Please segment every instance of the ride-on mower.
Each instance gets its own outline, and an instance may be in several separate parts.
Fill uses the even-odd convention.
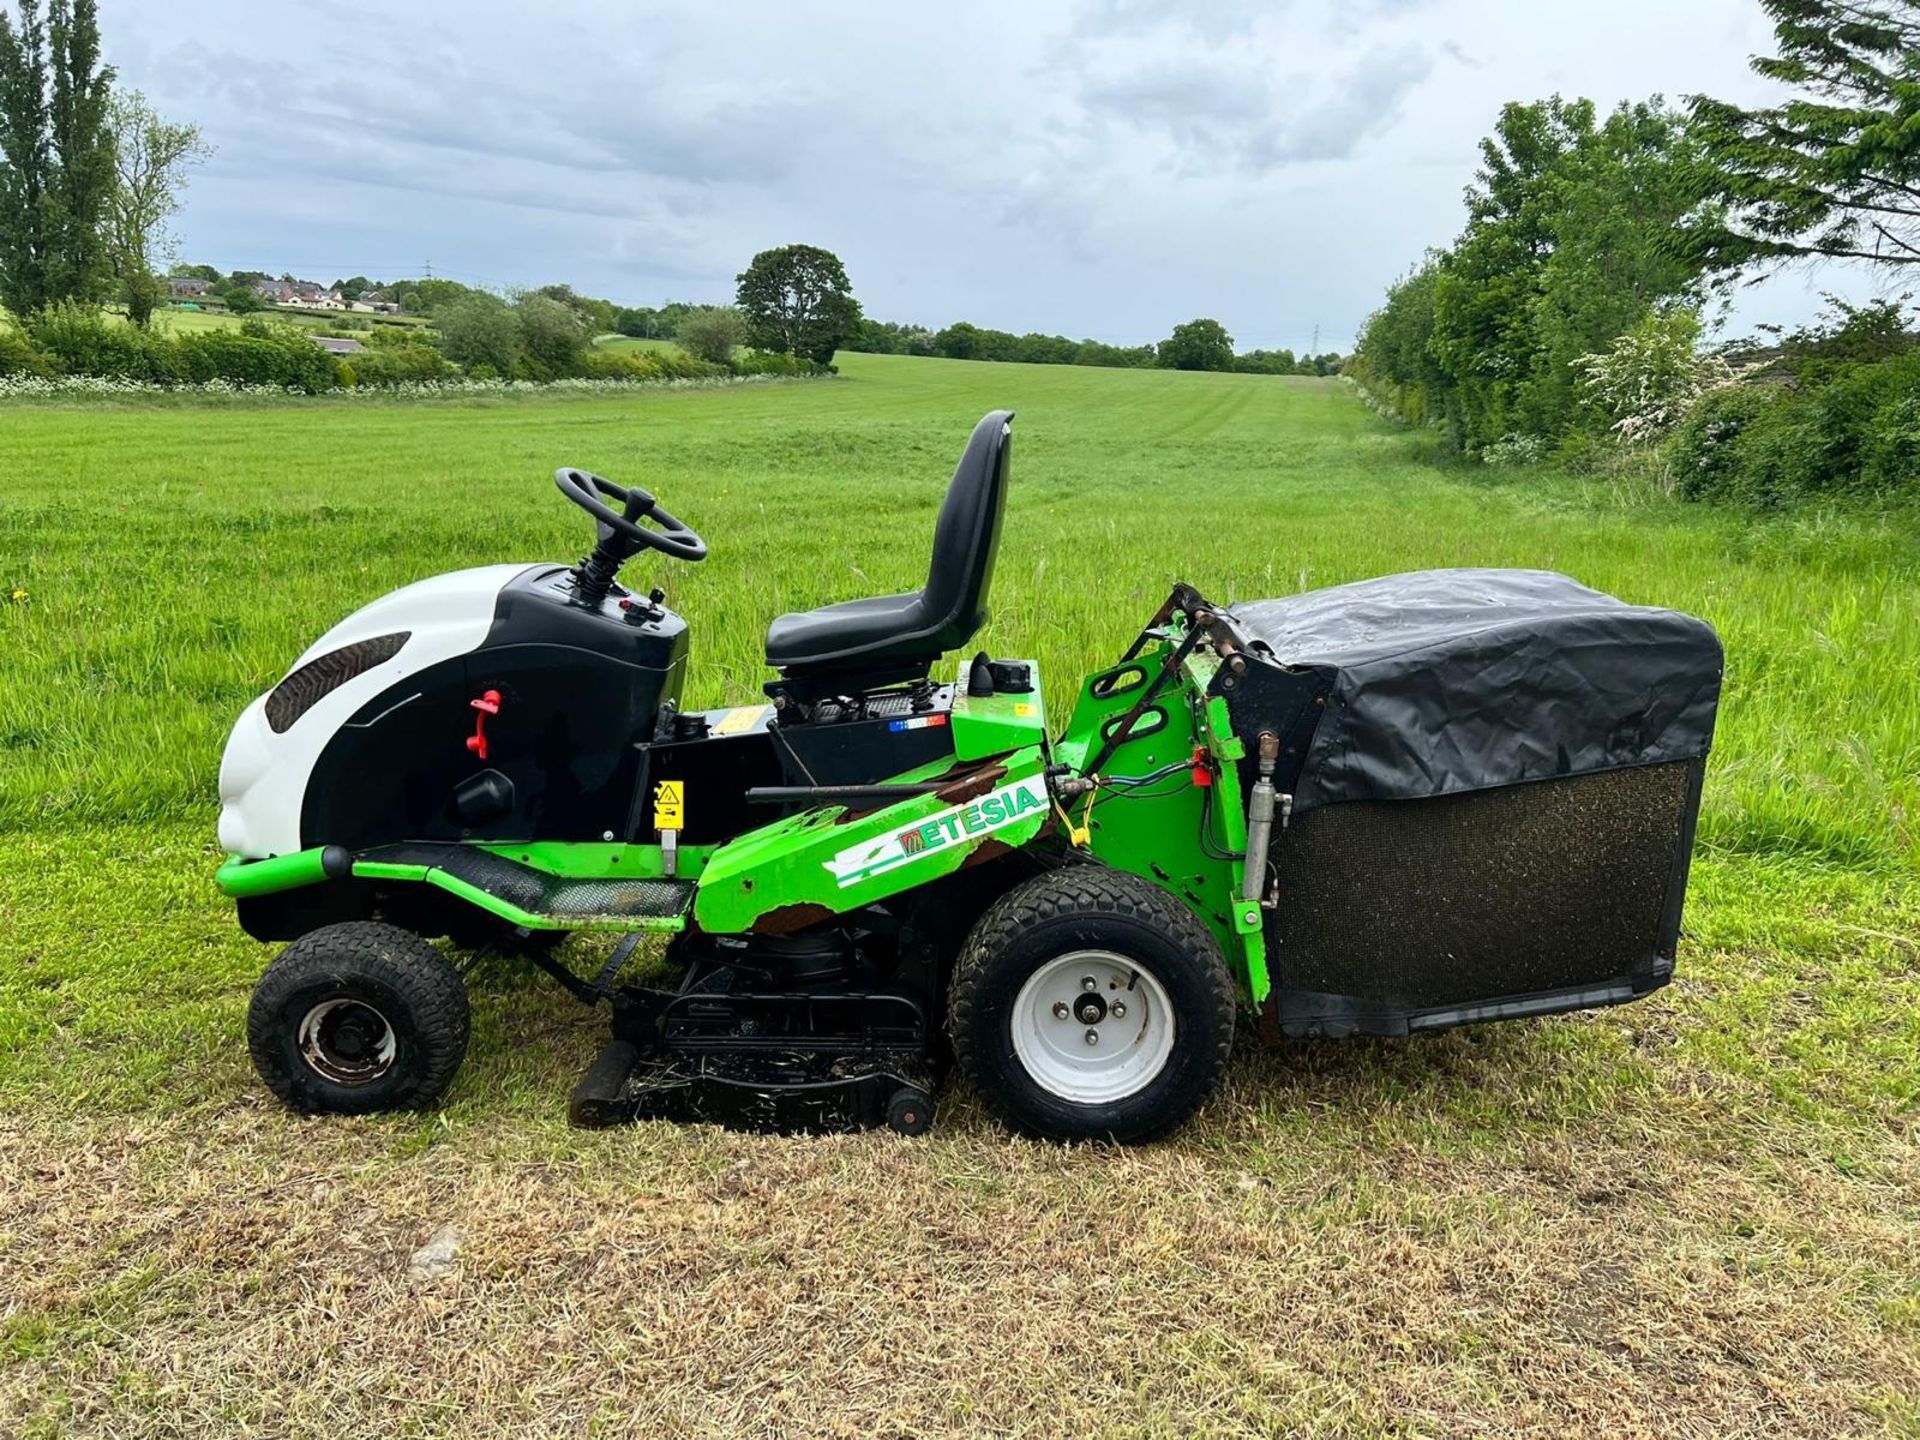
[[[447,1090],[468,1044],[467,954],[525,957],[582,1001],[610,1008],[613,1037],[573,1093],[571,1118],[592,1126],[657,1115],[778,1128],[927,1127],[948,1056],[1003,1119],[1040,1136],[1145,1141],[1191,1117],[1223,1073],[1243,1000],[1259,1037],[1396,1035],[1630,1001],[1670,978],[1722,663],[1714,632],[1686,615],[1628,605],[1547,571],[1441,570],[1226,606],[1178,583],[1115,664],[1083,679],[1063,728],[1049,731],[1036,664],[977,651],[1009,487],[1012,414],[1000,411],[975,428],[939,515],[925,587],[776,618],[767,633],[768,703],[703,712],[680,709],[690,632],[659,591],[622,586],[621,567],[644,550],[698,563],[707,544],[645,491],[565,468],[557,487],[596,522],[597,543],[581,562],[472,568],[410,585],[369,604],[326,633],[238,722],[221,764],[220,883],[255,938],[292,941],[260,980],[247,1017],[251,1056],[270,1089],[301,1110],[351,1113],[427,1105]],[[646,936],[666,937],[667,984],[624,984],[622,971]],[[620,936],[591,975],[549,943],[576,930]],[[1230,514],[1206,519],[1210,544],[1250,542]]]

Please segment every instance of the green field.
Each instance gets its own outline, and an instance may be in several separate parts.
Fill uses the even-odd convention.
[[[1386,429],[1337,381],[848,357],[840,380],[594,397],[13,406],[0,421],[0,1434],[831,1433],[1920,1434],[1920,540],[1909,516],[1745,516],[1549,475],[1434,466],[1420,437]],[[595,1051],[600,1025],[546,987],[498,970],[483,979],[471,1058],[440,1113],[356,1123],[301,1121],[267,1102],[244,1058],[242,1011],[268,951],[242,937],[212,887],[215,765],[229,722],[326,625],[392,586],[460,565],[578,556],[587,532],[547,478],[563,462],[647,486],[709,538],[711,560],[656,572],[695,628],[692,703],[752,698],[766,618],[781,610],[918,585],[945,480],[974,419],[996,404],[1018,409],[1014,482],[987,642],[1042,661],[1056,715],[1078,673],[1113,659],[1177,578],[1227,601],[1436,564],[1553,566],[1631,600],[1691,609],[1720,628],[1730,664],[1678,979],[1638,1006],[1403,1042],[1242,1046],[1222,1093],[1174,1142],[1131,1153],[1014,1141],[956,1092],[929,1138],[779,1139],[658,1126],[587,1135],[564,1127],[564,1094]],[[466,1235],[454,1273],[410,1280],[407,1256],[444,1222]]]

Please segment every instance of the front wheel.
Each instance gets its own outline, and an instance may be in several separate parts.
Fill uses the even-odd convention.
[[[291,943],[266,971],[254,992],[248,1014],[248,1042],[254,1065],[269,1089],[295,1108],[310,1113],[358,1114],[428,1107],[444,1093],[463,1059],[469,1036],[469,1005],[463,981],[449,962],[420,936],[398,927],[378,922],[347,922],[320,928]]]
[[[1215,942],[1186,907],[1157,887],[1131,875],[1091,865],[1046,873],[1008,893],[984,913],[964,945],[950,986],[948,1023],[959,1064],[987,1103],[1017,1128],[1052,1139],[1143,1142],[1166,1134],[1190,1118],[1216,1086],[1228,1059],[1236,1014],[1231,983]]]

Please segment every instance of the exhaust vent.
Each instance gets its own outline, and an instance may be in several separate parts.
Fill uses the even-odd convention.
[[[283,734],[318,701],[343,684],[397,654],[410,637],[410,632],[398,632],[357,642],[324,654],[293,671],[268,695],[264,710],[272,731]]]

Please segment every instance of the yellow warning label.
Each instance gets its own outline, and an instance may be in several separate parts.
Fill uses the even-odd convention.
[[[770,716],[772,707],[762,705],[729,708],[711,725],[708,732],[709,736],[730,736],[748,732],[765,718]]]
[[[1013,710],[1016,718],[1027,718],[1033,713],[1033,706],[1029,703],[1021,702],[1014,705]]]
[[[654,787],[654,829],[661,831],[677,831],[684,828],[684,781],[662,781]]]

